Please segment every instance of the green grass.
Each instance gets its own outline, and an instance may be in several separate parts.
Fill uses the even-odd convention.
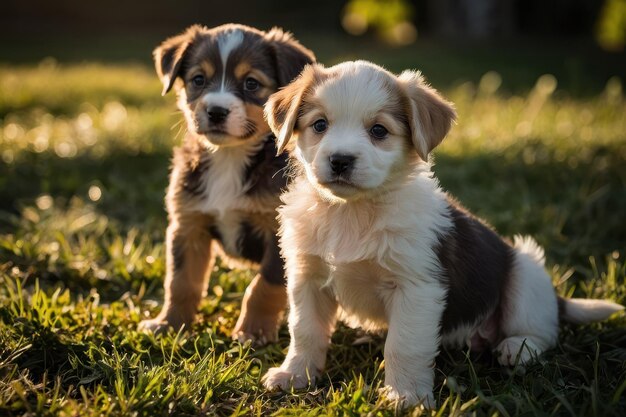
[[[399,413],[375,393],[383,382],[382,340],[379,335],[354,346],[363,334],[341,326],[334,336],[326,372],[318,388],[311,392],[265,393],[258,381],[266,369],[282,361],[289,336],[283,326],[280,343],[256,350],[229,340],[243,291],[254,273],[215,268],[208,296],[189,332],[156,337],[136,331],[138,321],[159,311],[164,269],[164,231],[166,220],[163,204],[171,147],[180,141],[180,115],[175,111],[173,97],[159,97],[160,85],[149,68],[138,65],[58,65],[48,60],[39,66],[1,66],[0,76],[0,415],[99,415],[276,415],[390,416]],[[610,299],[626,303],[626,104],[618,82],[612,81],[603,92],[580,99],[553,88],[553,80],[545,77],[518,95],[497,92],[497,76],[490,75],[478,83],[457,83],[443,91],[458,107],[459,123],[437,152],[435,170],[443,186],[475,212],[490,221],[503,235],[532,234],[546,249],[549,268],[559,294]],[[440,407],[432,415],[538,415],[623,416],[626,412],[626,318],[619,316],[605,322],[586,326],[563,326],[559,345],[525,369],[502,369],[490,354],[475,356],[462,351],[444,351],[437,360],[435,393]]]

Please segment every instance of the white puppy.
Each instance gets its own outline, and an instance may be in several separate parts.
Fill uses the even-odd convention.
[[[543,250],[530,238],[516,238],[513,245],[503,240],[487,225],[463,209],[440,188],[427,163],[429,152],[443,140],[455,118],[454,108],[426,84],[419,72],[406,71],[398,77],[371,63],[357,61],[326,68],[319,65],[308,66],[297,80],[270,97],[265,114],[277,137],[279,153],[288,146],[295,163],[296,178],[282,198],[285,205],[279,208],[281,247],[286,264],[290,307],[289,322],[291,341],[285,362],[279,367],[270,369],[263,381],[268,389],[306,388],[323,370],[328,346],[337,319],[371,330],[387,329],[384,354],[387,397],[409,405],[419,403],[433,407],[434,361],[442,344],[454,346],[468,345],[473,349],[494,348],[504,366],[526,361],[556,344],[559,317],[576,323],[602,319],[624,307],[607,301],[559,299],[544,268]]]

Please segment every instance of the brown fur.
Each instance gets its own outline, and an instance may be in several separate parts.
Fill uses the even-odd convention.
[[[241,314],[231,336],[240,340],[252,339],[262,343],[274,340],[286,301],[283,267],[278,248],[276,233],[278,227],[275,210],[280,202],[278,195],[287,182],[283,173],[286,163],[286,155],[278,155],[268,126],[263,117],[263,105],[271,93],[294,78],[306,64],[314,61],[314,55],[286,33],[276,27],[267,33],[241,25],[226,25],[211,29],[194,25],[181,34],[165,40],[154,52],[156,70],[163,83],[163,94],[174,88],[178,95],[178,104],[187,119],[188,131],[181,147],[175,149],[166,201],[169,218],[166,245],[167,270],[165,280],[165,300],[163,310],[155,319],[142,322],[140,328],[158,330],[170,326],[177,328],[191,323],[206,289],[216,255],[232,265],[259,268],[259,272],[245,292]],[[245,115],[244,134],[235,136],[224,130],[230,144],[223,148],[211,138],[210,105],[203,99],[226,79],[217,77],[228,77],[227,92],[238,100]],[[240,31],[244,40],[231,50],[226,63],[222,63],[219,48],[220,37],[233,31]],[[229,184],[235,174],[240,176],[239,189],[211,188],[214,183]],[[261,82],[257,91],[245,91],[243,85],[249,76]],[[233,159],[241,165],[240,171],[229,171],[224,162]],[[198,75],[206,79],[204,86],[195,86],[193,80]],[[229,195],[219,200],[215,190]],[[212,170],[212,166],[220,163],[220,168]]]
[[[443,139],[449,131],[456,117],[456,113],[452,104],[443,99],[436,90],[430,87],[419,73],[405,72],[400,75],[399,80],[408,99],[407,106],[407,113],[413,116],[408,118],[411,129],[413,143],[422,159],[427,160],[429,154]]]

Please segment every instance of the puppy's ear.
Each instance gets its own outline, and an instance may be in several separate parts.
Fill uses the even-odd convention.
[[[314,53],[303,46],[288,32],[284,32],[281,28],[275,27],[265,35],[265,39],[269,42],[273,49],[278,80],[278,86],[285,86],[295,78],[301,72],[305,65],[314,63],[316,59]]]
[[[176,79],[179,75],[183,59],[196,34],[203,28],[198,25],[193,25],[181,34],[167,39],[158,47],[153,52],[154,61],[157,73],[163,84],[162,96],[170,91]]]
[[[311,87],[317,69],[311,65],[307,65],[302,72],[294,81],[270,96],[265,106],[264,111],[265,117],[272,131],[276,135],[277,150],[277,154],[281,154],[285,149],[293,134],[295,128],[303,98],[307,91]]]
[[[424,161],[428,160],[428,155],[446,136],[456,118],[456,113],[453,105],[441,97],[438,92],[427,84],[420,73],[415,71],[404,71],[397,79],[407,95],[409,103],[408,116],[412,137],[412,141],[419,155]]]

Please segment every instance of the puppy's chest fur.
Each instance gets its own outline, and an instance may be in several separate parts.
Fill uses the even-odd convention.
[[[273,137],[268,137],[258,143],[246,146],[226,147],[212,152],[204,147],[192,136],[181,148],[177,149],[175,155],[173,180],[178,182],[175,195],[179,210],[200,212],[209,216],[211,220],[209,228],[211,233],[221,244],[227,255],[245,257],[244,244],[254,241],[263,247],[265,238],[275,234],[277,227],[275,218],[281,189],[286,187],[286,178],[283,174],[287,156],[275,156],[276,152]]]
[[[316,193],[305,181],[297,180],[282,198],[286,204],[279,209],[282,224],[281,235],[281,245],[288,259],[291,251],[298,251],[302,254],[319,256],[329,266],[330,274],[324,285],[335,295],[341,307],[340,318],[349,325],[360,326],[370,330],[384,329],[387,325],[386,310],[393,292],[398,285],[403,285],[412,280],[422,280],[439,286],[439,272],[437,268],[437,255],[435,249],[438,232],[448,230],[452,225],[446,214],[445,195],[433,191],[437,189],[436,184],[429,177],[416,178],[410,187],[415,194],[424,198],[395,200],[394,196],[378,203],[362,202],[334,205],[320,200]]]

